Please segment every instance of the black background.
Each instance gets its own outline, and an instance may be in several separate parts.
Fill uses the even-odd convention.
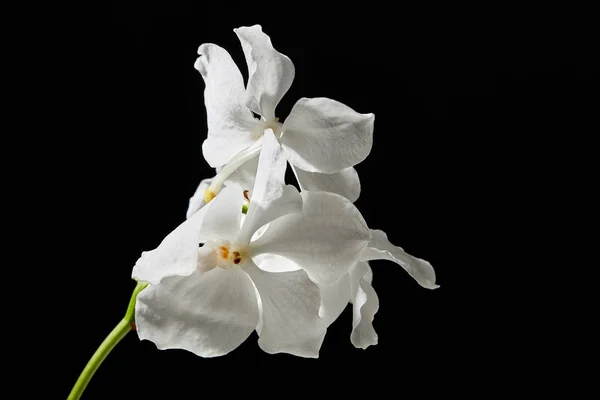
[[[243,53],[232,28],[259,23],[278,49],[296,64],[296,81],[277,109],[283,120],[299,97],[328,97],[342,102],[360,112],[376,114],[373,151],[358,167],[363,189],[357,204],[371,228],[384,229],[392,242],[433,264],[441,288],[433,292],[419,287],[402,269],[387,261],[373,261],[374,283],[381,305],[374,322],[380,344],[363,351],[350,345],[351,315],[349,307],[329,330],[318,361],[264,353],[257,347],[255,334],[229,356],[205,360],[181,350],[162,351],[130,334],[105,361],[85,392],[84,399],[133,398],[204,398],[209,386],[220,396],[239,393],[285,396],[292,392],[324,393],[329,389],[351,395],[362,389],[378,397],[390,389],[397,394],[448,389],[498,391],[513,382],[531,382],[529,367],[551,364],[567,354],[546,343],[548,332],[540,326],[564,311],[560,306],[572,289],[590,290],[582,254],[595,245],[597,210],[597,107],[591,24],[587,11],[464,6],[416,8],[312,4],[200,4],[121,2],[94,7],[56,4],[6,13],[4,92],[5,158],[8,181],[17,185],[6,197],[23,207],[15,235],[23,245],[19,265],[33,266],[17,274],[33,284],[27,303],[27,348],[45,359],[22,363],[25,372],[43,371],[45,398],[64,398],[92,353],[124,313],[134,283],[130,279],[131,269],[141,252],[152,249],[184,219],[188,201],[200,180],[212,175],[200,152],[206,131],[202,78],[193,66],[200,43],[213,42],[228,50],[247,79]],[[554,335],[565,325],[555,322],[549,329]],[[565,277],[558,287],[548,282],[555,276]]]

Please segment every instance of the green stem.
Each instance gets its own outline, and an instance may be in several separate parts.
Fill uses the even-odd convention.
[[[143,282],[138,282],[131,297],[125,316],[104,340],[88,362],[74,386],[67,400],[79,400],[92,377],[107,356],[114,348],[133,328],[136,299],[138,295],[149,283]]]

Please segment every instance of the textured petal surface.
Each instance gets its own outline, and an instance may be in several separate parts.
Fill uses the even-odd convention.
[[[238,68],[227,51],[215,44],[202,44],[197,53],[201,56],[196,60],[195,67],[201,74],[205,83],[205,90],[204,94],[207,116],[208,136],[202,146],[204,158],[213,167],[222,166],[241,150],[251,145],[257,138],[256,133],[260,124],[252,115],[249,109],[243,104],[245,93],[242,76]]]
[[[274,273],[263,271],[250,262],[244,265],[244,269],[251,277],[260,295],[262,306],[262,323],[260,333],[259,345],[265,352],[273,354],[282,352],[304,357],[317,358],[327,327],[323,320],[319,318],[320,295],[318,286],[309,279],[305,271],[301,270],[288,272]]]
[[[236,348],[251,334],[258,324],[259,313],[255,289],[248,275],[239,268],[224,269],[215,268],[205,273],[194,273],[186,277],[175,277],[167,278],[157,285],[150,285],[140,293],[137,299],[135,319],[139,338],[153,341],[159,349],[185,349],[203,357],[212,357],[224,355]]]
[[[428,289],[435,289],[439,287],[435,282],[436,280],[435,271],[430,263],[422,259],[414,257],[407,253],[400,247],[391,244],[387,237],[386,233],[380,230],[371,230],[372,234],[372,239],[368,246],[361,255],[361,260],[374,260],[379,259],[390,260],[398,264],[406,270],[417,282],[421,286]]]
[[[198,251],[200,240],[200,234],[206,212],[209,206],[203,208],[180,225],[168,235],[163,240],[157,248],[151,251],[143,252],[133,268],[132,274],[132,278],[156,284],[160,282],[163,278],[170,276],[183,276],[191,274],[197,267],[199,254]]]
[[[212,178],[202,180],[193,195],[189,200],[188,208],[186,214],[186,218],[190,218],[193,214],[202,208],[206,203],[204,199],[204,195],[206,190],[209,186],[212,180]]]
[[[295,187],[290,185],[286,186],[284,181],[287,162],[283,155],[282,150],[272,131],[268,129],[264,134],[263,144],[259,158],[257,173],[248,211],[239,236],[236,240],[237,243],[249,243],[254,233],[262,226],[284,215],[292,213],[300,213],[302,209],[302,198]]]
[[[350,299],[351,293],[350,278],[350,274],[345,274],[341,279],[329,284],[318,284],[321,292],[321,306],[319,312],[320,317],[323,319],[328,326],[336,320],[346,307]]]
[[[260,24],[249,27],[241,27],[234,30],[242,45],[249,71],[249,77],[246,94],[246,105],[254,112],[263,116],[268,120],[275,120],[275,108],[292,84],[295,73],[294,65],[288,57],[275,50],[268,35],[263,32]]]
[[[200,238],[202,242],[212,240],[226,240],[230,241],[236,237],[239,231],[242,213],[242,207],[244,203],[243,190],[237,185],[232,185],[223,189],[210,203],[210,211],[206,213],[202,226]]]
[[[299,168],[292,166],[297,179],[300,186],[301,190],[316,191],[324,191],[338,194],[354,202],[359,198],[361,188],[359,177],[357,172],[353,167],[347,168],[337,173],[327,174],[305,171]]]
[[[260,238],[251,244],[253,254],[269,253],[281,255],[288,258],[307,271],[312,280],[318,283],[331,283],[341,278],[357,260],[359,255],[369,242],[370,238],[370,232],[358,209],[348,200],[338,195],[324,192],[302,192],[303,206],[302,213],[286,215],[272,222],[269,227]]]
[[[281,142],[289,162],[299,168],[309,172],[336,173],[353,166],[364,160],[371,150],[374,120],[374,114],[360,114],[340,102],[326,98],[302,98],[293,107],[283,126],[283,134]]]
[[[371,345],[376,345],[378,341],[378,336],[372,324],[375,315],[379,308],[379,300],[377,295],[370,282],[372,278],[372,273],[368,264],[364,262],[360,262],[355,265],[350,273],[352,282],[352,286],[355,290],[353,292],[353,329],[351,335],[351,342],[355,347],[365,349]],[[370,278],[365,277],[370,276]]]

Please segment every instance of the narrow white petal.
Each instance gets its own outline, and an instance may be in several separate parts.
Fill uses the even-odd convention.
[[[350,299],[351,294],[350,275],[346,273],[341,279],[329,284],[319,284],[321,295],[321,305],[319,313],[320,316],[328,326],[336,320],[346,307]]]
[[[268,35],[263,32],[260,24],[249,27],[241,27],[234,30],[242,45],[249,71],[249,77],[246,94],[246,105],[254,112],[263,116],[268,120],[275,120],[275,108],[292,84],[295,73],[294,65],[288,57],[275,50]]]
[[[253,188],[256,175],[257,171],[258,160],[258,156],[251,159],[243,164],[239,167],[231,174],[226,178],[223,185],[228,186],[233,184],[237,184],[244,190],[248,190],[250,194]]]
[[[204,158],[213,167],[218,167],[224,165],[236,154],[253,143],[256,138],[256,130],[260,123],[254,119],[251,112],[244,104],[245,93],[242,76],[238,68],[227,51],[215,44],[202,44],[197,53],[201,56],[196,60],[195,67],[201,74],[205,83],[205,90],[204,94],[207,116],[208,136],[202,146]]]
[[[350,274],[353,285],[356,289],[353,293],[353,329],[351,335],[351,342],[355,347],[365,349],[371,345],[376,345],[378,341],[378,336],[373,327],[372,323],[375,315],[379,308],[379,300],[375,291],[369,282],[363,278],[367,275],[372,275],[370,268],[366,262],[360,262],[352,269]]]
[[[206,212],[209,208],[208,206],[201,209],[166,236],[157,248],[151,251],[143,252],[133,268],[132,274],[132,278],[156,284],[160,282],[163,278],[171,276],[185,276],[190,274],[196,269],[198,262],[198,251],[200,240],[201,229]]]
[[[319,318],[320,296],[318,286],[310,280],[303,270],[275,273],[263,271],[251,262],[244,264],[244,269],[251,277],[260,295],[262,306],[262,324],[260,332],[259,345],[265,352],[273,354],[282,352],[304,357],[317,358],[327,327],[323,320]]]
[[[202,226],[200,238],[202,242],[212,240],[232,240],[237,234],[240,227],[242,212],[242,207],[244,202],[243,191],[238,185],[232,185],[225,188],[209,203],[210,207],[205,216]]]
[[[246,218],[236,242],[241,243],[249,243],[253,235],[259,228],[281,216],[292,213],[300,213],[302,209],[302,198],[295,187],[285,184],[285,174],[287,163],[280,146],[271,129],[267,129],[264,134],[263,145],[259,158],[256,178]]]
[[[337,173],[330,174],[326,174],[315,172],[309,172],[293,166],[292,167],[300,186],[301,190],[314,191],[324,191],[338,194],[354,202],[359,198],[361,187],[359,177],[357,171],[352,167],[347,168]]]
[[[268,253],[281,255],[293,261],[306,271],[313,280],[318,283],[331,283],[341,278],[357,260],[360,253],[366,246],[370,240],[370,232],[358,209],[348,200],[339,195],[323,192],[302,192],[303,208],[301,214],[289,214],[273,221],[263,235],[257,240],[251,243],[252,254]]]
[[[281,142],[289,162],[299,168],[309,172],[336,173],[353,166],[364,160],[371,151],[374,121],[374,114],[360,114],[340,102],[326,98],[302,98],[294,106],[284,123]]]
[[[380,230],[371,230],[372,234],[372,239],[368,246],[361,255],[361,260],[374,260],[381,259],[393,261],[405,269],[417,282],[421,286],[428,289],[435,289],[439,287],[435,282],[436,280],[435,271],[430,263],[422,259],[412,256],[404,251],[402,248],[391,244],[387,237],[386,233]]]
[[[189,200],[188,208],[186,214],[186,218],[190,218],[193,214],[202,208],[206,204],[204,196],[206,190],[209,186],[212,180],[212,178],[202,180],[193,195]]]
[[[248,275],[239,268],[226,269],[215,268],[202,274],[196,272],[186,277],[175,277],[167,278],[157,285],[150,285],[138,295],[135,313],[135,319],[139,338],[153,341],[159,349],[185,349],[203,357],[212,357],[224,355],[238,347],[252,332],[258,324],[259,314],[255,289]]]

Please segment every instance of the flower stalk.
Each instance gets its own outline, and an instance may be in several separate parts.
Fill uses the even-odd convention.
[[[138,295],[148,284],[147,282],[140,282],[138,281],[130,300],[125,316],[109,334],[91,357],[75,384],[67,400],[76,400],[80,399],[88,384],[95,373],[104,360],[114,348],[130,331],[135,329],[134,321],[135,315],[135,309],[136,299]]]

